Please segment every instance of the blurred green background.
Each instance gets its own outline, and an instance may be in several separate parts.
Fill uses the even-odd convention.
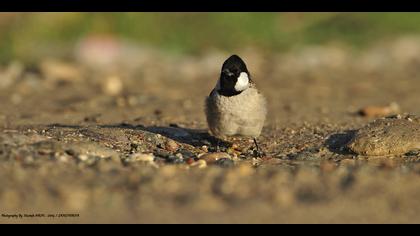
[[[420,32],[420,13],[414,13],[0,13],[0,61],[4,62],[12,59],[31,60],[43,54],[64,55],[72,48],[79,39],[91,34],[109,34],[138,42],[144,45],[157,47],[170,53],[187,53],[196,54],[210,49],[233,50],[244,47],[250,46],[269,51],[289,50],[310,44],[324,44],[331,43],[342,44],[356,48],[361,48],[382,41],[386,41],[404,34],[415,34]]]

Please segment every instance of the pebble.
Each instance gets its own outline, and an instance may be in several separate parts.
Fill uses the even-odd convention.
[[[58,161],[67,163],[67,161],[68,163],[70,159],[69,155],[63,154],[65,155],[59,155],[56,157]]]
[[[199,160],[195,162],[190,165],[191,167],[195,167],[201,169],[206,168],[207,166],[207,162],[204,160]]]
[[[81,79],[82,78],[82,74],[80,68],[70,63],[60,61],[56,60],[46,60],[41,63],[40,67],[41,71],[45,76],[48,79],[55,81],[59,80],[73,82],[71,81],[76,81]]]
[[[200,159],[205,161],[209,164],[211,164],[215,163],[220,159],[224,158],[227,159],[231,159],[230,155],[226,153],[222,152],[219,152],[215,153],[207,153],[200,156],[199,157]]]
[[[69,143],[66,150],[67,151],[77,155],[77,154],[91,156],[96,156],[102,158],[107,158],[117,156],[119,156],[119,153],[112,149],[98,144],[93,142],[76,142],[72,143]]]
[[[195,162],[194,158],[188,158],[186,161],[187,164],[190,165],[194,163]]]
[[[90,156],[83,154],[80,155],[79,154],[77,158],[84,164],[82,165],[92,166],[96,164],[98,160],[98,158],[94,156]]]
[[[237,152],[233,147],[231,147],[227,149],[226,152],[231,155],[232,155]]]
[[[119,95],[123,91],[123,87],[124,87],[120,77],[118,76],[110,76],[108,77],[107,77],[102,85],[102,89],[104,93],[111,96],[115,96]]]
[[[153,163],[155,158],[153,154],[149,153],[134,153],[136,154],[132,154],[125,160],[128,162],[138,162]]]
[[[408,116],[404,117],[400,116],[395,116],[376,120],[373,122],[358,130],[353,138],[346,146],[355,153],[361,155],[371,156],[394,155],[404,154],[412,150],[420,149],[420,119],[412,116]]]
[[[167,158],[172,155],[172,154],[162,149],[157,149],[154,154],[157,156],[159,156],[166,159]]]
[[[207,145],[203,145],[201,148],[201,150],[205,152],[206,154],[208,151],[208,146]]]
[[[179,146],[174,140],[170,139],[168,139],[165,143],[165,149],[169,151],[174,152],[178,150]]]
[[[195,154],[188,150],[184,149],[180,150],[179,153],[183,156],[184,160],[186,158],[195,158],[196,156]]]
[[[78,158],[80,161],[84,161],[88,160],[88,156],[83,154],[81,155],[79,155]]]
[[[400,110],[399,105],[396,103],[394,102],[387,106],[368,106],[361,109],[358,113],[363,116],[368,117],[374,118],[377,117],[383,117],[394,114],[398,113]]]
[[[166,162],[172,164],[181,164],[185,162],[184,158],[183,158],[182,154],[177,153],[179,154],[175,155],[170,155],[166,158]]]
[[[226,146],[221,145],[220,147],[219,145],[219,151],[216,146],[210,146],[208,149],[209,152],[227,152],[228,148],[224,147]]]

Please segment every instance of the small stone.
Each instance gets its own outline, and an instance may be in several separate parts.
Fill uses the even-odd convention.
[[[194,158],[188,158],[186,161],[187,164],[190,165],[194,163],[195,162]]]
[[[180,155],[169,155],[166,159],[167,163],[174,164],[181,164],[185,162],[185,160],[183,158],[182,154],[178,154]]]
[[[154,158],[153,154],[147,153],[149,154],[143,153],[137,153],[130,155],[128,159],[129,162],[140,162],[153,163],[154,159]]]
[[[128,106],[136,106],[138,104],[137,99],[133,96],[130,96],[126,97],[126,102]]]
[[[105,94],[112,96],[116,96],[120,94],[122,92],[123,88],[123,84],[120,77],[116,76],[110,76],[108,77],[107,77],[102,85],[102,89]]]
[[[201,148],[201,150],[207,153],[208,151],[208,146],[207,145],[203,145]]]
[[[30,165],[34,163],[35,161],[34,157],[30,155],[27,156],[26,156],[22,159],[22,163],[26,165]]]
[[[200,169],[208,167],[207,166],[207,162],[204,160],[199,160],[195,162],[190,165],[191,167],[195,167]]]
[[[84,117],[83,121],[86,122],[98,123],[98,118],[102,115],[100,114],[94,114],[92,115],[91,115]]]
[[[83,161],[87,161],[89,157],[87,155],[83,154],[79,155],[78,158],[79,160],[85,162]]]
[[[230,155],[226,153],[222,152],[219,152],[215,153],[208,153],[201,156],[200,157],[201,160],[205,160],[208,164],[212,164],[219,160],[220,159],[224,158],[229,159],[231,159]]]
[[[179,152],[185,160],[185,158],[192,158],[196,157],[196,155],[190,151],[185,149],[180,150]]]
[[[47,79],[54,81],[67,81],[71,82],[79,80],[82,78],[82,74],[80,68],[79,68],[73,64],[61,61],[55,60],[46,60],[41,63],[40,68],[43,74],[44,74]]]
[[[58,161],[66,163],[69,162],[69,156],[67,155],[61,155],[57,157],[57,159]]]
[[[214,146],[210,146],[208,149],[209,152],[227,152],[228,148],[222,145],[218,147]]]
[[[155,155],[163,158],[170,158],[168,157],[172,155],[172,154],[162,149],[158,149],[155,151]]]
[[[178,150],[179,146],[174,140],[170,139],[167,139],[169,140],[165,142],[165,149],[169,151],[174,152]]]
[[[82,154],[78,156],[79,161],[82,163],[84,164],[82,165],[92,166],[96,164],[98,160],[95,156],[90,156],[83,154]]]
[[[95,156],[101,158],[106,158],[114,156],[119,156],[119,153],[112,149],[94,142],[75,142],[73,143],[69,143],[67,148],[66,151],[69,155],[75,156],[80,155]]]
[[[231,155],[234,153],[235,153],[235,149],[233,147],[229,147],[231,148],[228,148],[226,152]]]
[[[367,117],[383,117],[394,114],[398,113],[400,110],[399,106],[398,104],[394,102],[387,106],[369,106],[362,108],[359,112],[360,115]]]

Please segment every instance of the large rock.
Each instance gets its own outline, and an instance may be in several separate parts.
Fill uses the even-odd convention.
[[[361,155],[375,156],[388,155],[397,155],[406,153],[414,149],[420,149],[420,118],[411,116],[402,117],[400,116],[395,116],[395,117],[379,119],[358,130],[347,146],[354,152]]]

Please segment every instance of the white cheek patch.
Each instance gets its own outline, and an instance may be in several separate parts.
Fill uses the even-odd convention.
[[[249,79],[247,73],[243,72],[241,72],[234,87],[236,91],[242,91],[248,88],[249,86]]]

